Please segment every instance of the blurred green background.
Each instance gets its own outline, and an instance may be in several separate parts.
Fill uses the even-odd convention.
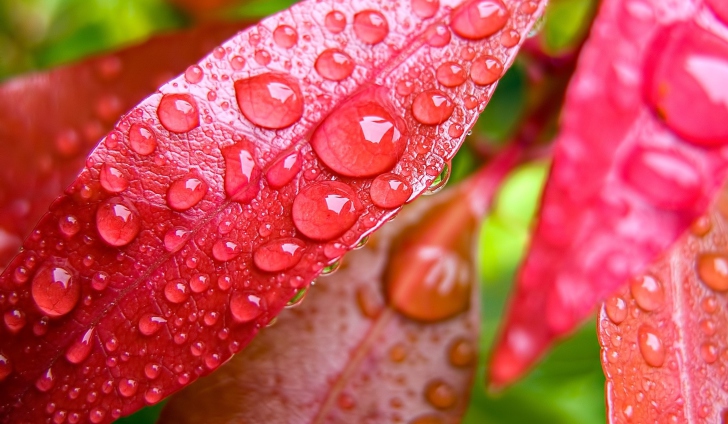
[[[524,253],[539,197],[548,169],[547,162],[535,161],[519,168],[510,175],[497,198],[493,212],[483,223],[479,239],[480,270],[483,290],[481,360],[465,422],[469,424],[546,423],[604,423],[604,379],[601,369],[594,322],[589,322],[571,338],[558,346],[522,381],[498,394],[487,394],[483,380],[487,355],[495,337],[517,266]],[[287,7],[294,2],[290,0],[7,0],[0,2],[0,80],[35,70],[46,69],[141,41],[156,33],[191,26],[198,22],[219,19],[231,20],[262,17]],[[501,82],[493,99],[474,130],[471,140],[454,159],[451,185],[476,169],[483,160],[482,152],[506,143],[516,135],[533,99],[528,59],[518,61]],[[596,5],[596,0],[553,0],[535,41],[544,55],[558,59],[572,54],[585,35]],[[162,404],[116,422],[142,424],[153,423]]]

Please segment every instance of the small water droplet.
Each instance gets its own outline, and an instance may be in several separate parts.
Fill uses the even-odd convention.
[[[404,204],[410,197],[413,191],[410,185],[401,177],[394,174],[387,173],[380,175],[373,180],[370,189],[370,194],[372,202],[378,207],[386,209],[394,209]]]
[[[90,328],[66,350],[65,356],[68,361],[73,364],[78,364],[87,359],[91,352],[93,346],[93,342],[92,338],[94,334],[94,328]]]
[[[666,354],[662,340],[655,329],[648,325],[642,325],[638,331],[638,343],[640,351],[647,364],[653,367],[661,367],[664,363]]]
[[[462,338],[458,338],[450,345],[448,357],[451,364],[456,367],[469,367],[474,364],[477,356],[477,352],[472,342],[469,340]]]
[[[142,124],[132,124],[129,130],[129,140],[131,149],[138,154],[144,156],[149,155],[154,152],[157,146],[157,138],[155,133],[148,127]]]
[[[271,187],[277,189],[285,186],[292,181],[295,176],[301,171],[302,163],[300,153],[296,151],[285,154],[280,157],[273,162],[266,173],[266,179]]]
[[[436,24],[430,27],[429,27],[424,36],[428,44],[433,47],[442,47],[446,45],[450,42],[451,38],[451,33],[447,26],[443,24]]]
[[[627,317],[627,305],[624,299],[618,296],[614,296],[605,301],[605,307],[607,315],[611,321],[617,325],[624,321]]]
[[[697,261],[697,272],[702,282],[711,289],[716,291],[723,292],[728,291],[728,255],[721,253],[703,253],[698,256]]]
[[[187,300],[190,294],[187,286],[184,280],[180,279],[176,279],[168,282],[165,286],[164,294],[167,300],[172,303],[178,304],[183,302]]]
[[[8,358],[2,353],[0,353],[0,382],[4,380],[12,373],[13,369],[12,364]]]
[[[167,202],[169,207],[177,211],[185,211],[193,207],[199,203],[205,195],[208,189],[208,185],[201,179],[193,175],[189,175],[174,181],[170,186],[167,192]]]
[[[5,312],[4,317],[4,322],[6,327],[11,333],[16,334],[26,325],[26,318],[25,313],[19,310],[15,309],[16,310],[10,310]]]
[[[204,75],[204,71],[200,66],[196,65],[192,65],[186,69],[185,74],[185,78],[187,82],[191,84],[195,84],[199,83],[202,79]]]
[[[241,203],[248,203],[256,197],[260,189],[259,181],[262,173],[245,143],[240,142],[222,149],[222,154],[225,161],[225,188],[226,194],[234,200]]]
[[[356,36],[365,43],[374,45],[380,43],[389,34],[389,26],[384,15],[377,11],[373,10],[365,10],[357,13],[354,17],[354,21],[353,25]]]
[[[65,268],[59,266],[49,265],[44,265],[36,274],[32,282],[32,297],[37,307],[45,314],[51,317],[59,317],[64,315],[71,311],[77,304],[80,296],[80,286],[71,272]]]
[[[341,81],[347,78],[352,74],[355,67],[355,63],[349,55],[340,49],[328,49],[321,53],[316,60],[314,66],[319,75],[326,79],[334,81]]]
[[[708,342],[702,344],[700,350],[701,356],[706,363],[711,364],[715,362],[718,358],[719,354],[719,350],[715,344]]]
[[[389,357],[391,361],[396,363],[400,363],[406,359],[407,355],[407,350],[404,345],[398,343],[393,346],[389,351]]]
[[[292,218],[296,227],[303,235],[314,240],[329,240],[339,237],[352,227],[359,217],[362,208],[355,193],[351,187],[343,183],[335,181],[325,181],[310,185],[302,189],[294,199],[292,211]]]
[[[60,219],[58,224],[60,232],[67,238],[70,238],[77,234],[80,231],[81,227],[80,223],[76,217],[72,215],[66,215]]]
[[[298,40],[298,34],[296,30],[290,26],[286,25],[280,25],[274,30],[273,35],[274,40],[277,45],[283,48],[288,49],[295,46]]]
[[[198,105],[192,96],[188,94],[165,94],[162,98],[157,109],[157,114],[160,122],[164,128],[173,133],[187,133],[200,125]]]
[[[118,390],[120,394],[124,397],[131,397],[135,395],[138,389],[138,384],[135,380],[127,378],[122,378],[119,382],[118,386]]]
[[[639,307],[646,311],[653,311],[662,305],[664,298],[664,292],[661,282],[651,275],[645,275],[631,280],[630,288],[632,295]]]
[[[43,375],[36,380],[35,386],[38,390],[42,392],[46,392],[50,390],[54,386],[55,382],[55,378],[53,374],[51,369],[49,367]]]
[[[520,39],[520,34],[517,30],[513,29],[507,29],[501,34],[500,40],[500,44],[507,48],[510,48],[515,46],[519,43]]]
[[[132,242],[138,234],[141,228],[141,221],[138,213],[134,207],[118,198],[112,198],[103,203],[98,209],[96,215],[96,222],[97,230],[103,241],[111,246],[118,247],[126,245]]]
[[[492,56],[480,56],[471,63],[470,76],[475,84],[483,86],[491,84],[497,81],[502,76],[504,68],[500,60]]]
[[[452,386],[440,380],[435,380],[427,384],[425,391],[425,396],[428,402],[433,406],[439,409],[448,409],[455,405],[457,398],[457,394]]]
[[[341,266],[341,260],[337,260],[332,263],[326,266],[322,269],[321,270],[320,275],[323,276],[327,276],[332,274],[336,272]]]
[[[236,94],[236,100],[243,115],[254,124],[267,129],[279,129],[288,127],[300,120],[303,113],[303,97],[298,83],[290,77],[282,74],[267,73],[236,81],[234,85]]]
[[[255,264],[260,270],[268,272],[280,272],[291,268],[297,264],[302,257],[305,246],[304,242],[295,238],[283,238],[281,239],[273,240],[260,246],[254,251],[253,258]]]
[[[477,40],[490,36],[501,30],[508,21],[509,15],[507,8],[500,0],[469,0],[452,11],[450,20],[453,31],[459,36],[466,39]]]
[[[230,302],[230,310],[233,318],[236,322],[241,323],[249,322],[260,316],[263,312],[262,299],[254,294],[237,292],[232,295]]]
[[[220,239],[221,240],[217,240],[213,246],[212,251],[213,257],[218,261],[222,262],[226,262],[234,259],[242,253],[242,250],[239,244],[234,242]]]
[[[356,399],[348,393],[341,393],[337,398],[337,406],[343,410],[351,410],[356,407]]]
[[[186,243],[190,239],[191,232],[184,228],[180,227],[176,227],[171,229],[165,234],[164,239],[164,245],[166,250],[170,252],[176,252],[180,250]]]
[[[702,237],[706,235],[712,229],[712,224],[711,220],[709,216],[701,216],[694,221],[690,228],[691,232],[697,237]]]
[[[104,163],[101,168],[99,179],[102,186],[107,192],[114,193],[118,193],[127,189],[129,184],[128,181],[118,169],[106,163]]]
[[[446,94],[436,89],[431,89],[418,94],[415,99],[412,106],[412,112],[414,116],[420,123],[428,125],[437,125],[447,120],[452,115],[454,108],[454,104]]]
[[[289,307],[288,308],[297,306],[301,304],[305,298],[308,291],[308,290],[307,286],[303,288],[298,290],[288,302],[287,301],[286,307]]]
[[[152,387],[147,390],[144,397],[145,401],[148,405],[152,405],[158,403],[163,397],[163,390],[157,387]]]
[[[271,56],[269,52],[264,50],[257,50],[254,55],[254,58],[257,63],[262,66],[267,66],[271,61]]]
[[[209,286],[210,281],[210,277],[206,274],[197,274],[190,279],[190,287],[193,293],[201,293],[205,291]]]
[[[446,185],[450,177],[451,172],[450,163],[445,163],[442,171],[438,175],[432,182],[427,190],[422,194],[427,195],[431,195],[436,193],[443,189]]]
[[[146,377],[151,380],[158,378],[161,373],[162,368],[159,364],[153,363],[147,363],[144,370],[145,374]]]
[[[139,330],[143,335],[148,336],[155,334],[166,324],[167,320],[162,317],[149,314],[144,314],[140,319],[138,325]]]
[[[325,25],[328,30],[332,33],[337,34],[341,32],[345,29],[346,25],[346,18],[344,14],[339,11],[335,10],[328,13],[325,18]]]
[[[411,5],[412,11],[418,16],[423,19],[430,18],[435,15],[438,10],[440,6],[439,0],[412,0]]]
[[[456,87],[462,85],[466,79],[466,73],[463,67],[459,64],[455,62],[445,62],[438,67],[436,73],[436,77],[439,83],[447,87]]]

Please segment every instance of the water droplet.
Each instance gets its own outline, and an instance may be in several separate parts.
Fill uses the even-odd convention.
[[[627,317],[627,305],[624,299],[618,296],[614,296],[605,301],[605,307],[607,315],[611,321],[617,325],[624,321]]]
[[[509,14],[505,5],[499,0],[470,0],[453,10],[451,14],[451,26],[454,32],[459,36],[466,39],[477,40],[493,35],[504,27],[508,20]]]
[[[292,268],[301,260],[305,246],[304,242],[295,238],[284,238],[271,241],[260,246],[254,251],[253,260],[255,264],[260,270],[268,272],[280,272]]]
[[[180,250],[186,243],[190,239],[191,232],[184,228],[180,227],[176,227],[171,229],[165,234],[164,239],[164,245],[166,250],[170,252],[176,252]]]
[[[35,386],[38,390],[42,392],[46,392],[50,390],[54,386],[55,382],[55,378],[53,374],[51,369],[49,368],[43,375],[36,380]]]
[[[45,314],[51,317],[59,317],[64,315],[71,311],[77,304],[80,296],[80,287],[72,273],[63,267],[51,265],[45,265],[36,274],[32,282],[32,297],[37,307]]]
[[[653,367],[661,367],[665,360],[666,355],[662,339],[659,336],[654,328],[648,325],[642,325],[638,331],[638,341],[640,351],[647,364]]]
[[[152,387],[146,391],[144,397],[145,401],[148,405],[152,405],[157,403],[163,398],[163,394],[162,389],[156,387]]]
[[[440,5],[438,0],[412,0],[411,5],[412,11],[418,16],[423,19],[429,18],[435,15],[438,10]]]
[[[701,216],[694,221],[690,228],[691,232],[697,237],[702,237],[706,235],[712,229],[712,224],[711,220],[709,216]]]
[[[356,36],[365,43],[374,45],[380,43],[389,34],[389,27],[386,18],[380,12],[373,10],[366,10],[357,13],[354,17],[354,21],[353,25]]]
[[[325,25],[328,30],[332,33],[337,34],[341,32],[345,29],[346,23],[346,18],[344,14],[339,11],[335,10],[328,13],[325,18]]]
[[[212,251],[213,257],[218,261],[222,262],[226,262],[232,260],[238,256],[243,252],[239,244],[231,241],[217,240],[213,246]]]
[[[352,74],[355,67],[355,64],[351,57],[343,51],[339,49],[328,49],[321,53],[316,60],[314,66],[319,75],[326,79],[334,81],[340,81],[346,79]]]
[[[114,193],[118,193],[127,189],[129,184],[128,181],[118,169],[104,162],[101,169],[99,178],[102,186],[107,192]]]
[[[250,322],[262,314],[263,310],[262,300],[260,297],[247,293],[236,292],[232,296],[230,303],[230,310],[234,320],[237,322],[242,323]]]
[[[712,343],[703,343],[700,348],[701,356],[705,362],[709,364],[713,363],[717,360],[719,355],[719,351],[717,347]]]
[[[477,357],[477,352],[472,342],[463,338],[458,338],[450,345],[448,357],[451,364],[456,367],[469,367],[474,364]]]
[[[475,84],[483,86],[491,84],[497,81],[502,76],[504,68],[501,62],[496,58],[492,56],[482,56],[475,59],[471,65],[470,76]]]
[[[185,211],[193,207],[199,203],[205,195],[208,189],[208,185],[199,178],[189,175],[182,178],[175,180],[170,186],[167,192],[167,202],[170,208],[179,211]]]
[[[502,33],[500,38],[500,42],[504,47],[509,48],[516,46],[520,40],[520,33],[514,29],[509,29],[511,30],[506,30]]]
[[[690,21],[669,26],[654,37],[652,45],[646,50],[649,54],[643,63],[647,64],[645,71],[645,85],[648,101],[670,129],[687,141],[700,146],[709,147],[722,146],[728,144],[728,128],[725,124],[728,119],[728,90],[724,83],[728,78],[728,42]]]
[[[354,225],[361,212],[361,205],[351,187],[343,183],[334,181],[326,181],[310,185],[302,189],[293,201],[292,218],[296,227],[303,235],[314,240],[329,240],[339,237]]]
[[[426,191],[422,194],[427,195],[431,195],[436,193],[443,189],[446,185],[450,177],[451,171],[450,164],[445,162],[443,169],[433,181]]]
[[[164,128],[173,133],[186,133],[198,127],[200,123],[198,105],[192,96],[188,94],[167,94],[163,96],[157,109],[157,114],[160,122]]]
[[[167,321],[167,320],[162,317],[149,314],[144,314],[140,319],[138,325],[139,330],[142,334],[146,336],[150,336],[157,333],[163,326]]]
[[[313,134],[311,144],[318,157],[332,170],[342,175],[354,177],[363,177],[374,176],[392,169],[402,155],[407,143],[407,137],[403,121],[391,113],[377,101],[361,101],[357,98],[342,106],[326,118]]]
[[[298,34],[296,30],[290,26],[286,25],[280,25],[274,30],[273,35],[274,40],[277,45],[283,48],[288,49],[295,46],[298,40]]]
[[[387,173],[380,175],[373,180],[370,189],[370,194],[372,202],[378,207],[386,209],[394,209],[404,204],[409,199],[412,194],[413,190],[402,177],[394,174]]]
[[[661,282],[651,275],[644,275],[644,276],[633,278],[630,285],[631,293],[639,307],[646,311],[653,311],[662,305],[664,298],[664,292]]]
[[[675,151],[641,148],[633,150],[625,166],[624,178],[631,186],[659,207],[671,210],[685,209],[694,207],[696,201],[702,195],[703,179],[696,166],[688,161],[680,152]]]
[[[118,247],[126,245],[132,242],[138,234],[141,228],[141,221],[138,213],[134,207],[118,198],[112,198],[103,203],[98,209],[96,215],[96,222],[97,230],[103,241],[111,246]]]
[[[259,65],[266,66],[271,62],[271,58],[270,53],[264,50],[259,50],[255,52],[254,57],[255,60]]]
[[[273,162],[266,173],[266,179],[271,187],[277,189],[285,186],[292,181],[295,176],[300,172],[302,165],[301,157],[299,152],[291,152],[280,157]]]
[[[425,38],[427,42],[430,46],[437,47],[442,47],[448,44],[451,39],[451,35],[450,31],[446,25],[442,24],[436,24],[430,27],[429,27],[425,34]]]
[[[67,215],[60,219],[59,220],[59,230],[64,236],[68,238],[72,237],[77,234],[81,230],[81,226],[78,220],[75,216],[71,215]]]
[[[341,266],[342,261],[341,260],[337,260],[332,263],[328,265],[321,269],[320,275],[323,276],[327,276],[332,274],[336,272]]]
[[[415,118],[420,122],[427,125],[437,125],[447,120],[452,114],[454,109],[454,105],[448,96],[444,93],[435,89],[431,89],[418,94],[415,99],[412,106],[412,112]]]
[[[243,115],[254,124],[267,129],[278,129],[285,128],[299,121],[303,113],[303,97],[298,83],[290,77],[282,74],[267,73],[236,81],[234,85],[237,102]]]
[[[191,288],[192,292],[197,293],[201,293],[205,291],[209,286],[210,281],[210,277],[206,274],[198,274],[191,278],[189,283]]]
[[[164,294],[166,298],[169,302],[177,304],[181,303],[185,301],[189,298],[190,293],[185,281],[181,279],[177,279],[168,282],[165,286]]]
[[[452,386],[440,380],[435,380],[428,384],[425,390],[425,396],[428,402],[433,406],[439,409],[445,409],[453,407],[457,400],[457,394]]]
[[[393,346],[389,351],[389,357],[391,361],[396,363],[400,363],[406,359],[407,355],[407,350],[402,344],[398,343]]]
[[[186,69],[185,74],[185,78],[187,82],[191,84],[195,84],[199,83],[202,79],[204,75],[204,71],[200,66],[196,65],[192,65]]]
[[[4,354],[0,353],[0,382],[6,379],[12,372],[13,371],[12,364],[10,361]]]
[[[462,85],[466,79],[466,74],[464,68],[459,64],[455,62],[445,62],[438,67],[436,73],[436,77],[439,83],[447,87],[456,87]]]
[[[118,386],[118,390],[120,394],[124,397],[131,397],[135,395],[138,389],[138,384],[135,380],[126,378],[122,378],[119,382]]]
[[[242,203],[248,203],[256,197],[260,189],[259,181],[262,173],[260,169],[257,165],[249,149],[246,148],[245,143],[241,142],[222,149],[222,154],[225,161],[225,182],[224,186],[227,195],[235,201]]]
[[[94,328],[90,328],[66,350],[65,356],[68,361],[73,364],[78,364],[84,361],[90,355],[93,345],[92,338],[94,334]]]
[[[16,310],[10,310],[5,312],[4,317],[4,322],[6,327],[11,333],[16,334],[26,325],[26,318],[25,313],[19,310],[15,309]]]
[[[298,290],[288,302],[287,301],[286,307],[293,307],[297,306],[301,304],[305,298],[308,291],[308,290],[307,286],[303,288]]]
[[[440,321],[458,315],[469,308],[471,293],[471,277],[468,262],[455,252],[438,246],[410,244],[406,244],[399,248],[390,261],[385,274],[386,291],[389,302],[394,309],[412,319],[428,322]]]
[[[232,285],[232,280],[230,276],[224,275],[218,278],[217,282],[218,286],[222,291],[226,291],[230,289]]]
[[[700,278],[707,286],[713,290],[721,292],[728,291],[728,255],[720,253],[703,253],[698,256],[697,261],[697,270]]]
[[[337,406],[343,410],[351,410],[356,407],[356,399],[348,393],[341,393],[337,398]]]
[[[142,124],[132,124],[129,130],[129,140],[131,149],[136,153],[143,156],[149,155],[154,152],[157,146],[157,138],[155,133],[148,127]]]

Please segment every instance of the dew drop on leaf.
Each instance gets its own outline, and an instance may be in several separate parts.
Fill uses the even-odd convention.
[[[74,236],[80,231],[81,227],[80,223],[76,217],[72,215],[67,215],[59,219],[59,230],[65,237],[69,238]]]
[[[339,11],[335,10],[328,13],[325,18],[325,25],[328,30],[333,34],[337,34],[341,32],[345,29],[346,25],[346,18],[344,14]]]
[[[454,32],[459,36],[466,39],[477,40],[493,35],[504,27],[508,19],[509,15],[507,8],[500,0],[470,0],[454,9],[451,15],[451,26]]]
[[[167,192],[167,203],[169,207],[177,211],[185,211],[193,207],[199,203],[205,195],[208,189],[208,185],[203,181],[195,176],[189,175],[182,178],[175,180],[170,186]]]
[[[153,153],[157,146],[157,138],[155,133],[150,128],[145,125],[136,123],[131,125],[129,132],[129,140],[131,149],[136,153],[143,156]]]
[[[19,310],[15,309],[13,310],[5,311],[3,318],[6,327],[11,333],[16,334],[26,325],[26,318],[25,313]]]
[[[158,403],[163,397],[163,393],[161,389],[157,387],[153,387],[148,389],[145,393],[144,397],[145,401],[148,405],[152,405]]]
[[[273,35],[274,42],[280,47],[288,49],[296,45],[298,38],[298,34],[296,30],[290,26],[286,25],[280,25],[274,30]]]
[[[410,197],[413,191],[404,179],[395,174],[386,173],[378,176],[373,180],[370,189],[370,194],[372,202],[378,207],[386,209],[393,209],[403,205]]]
[[[661,367],[664,363],[666,354],[663,342],[656,329],[648,325],[642,325],[638,331],[638,345],[641,353],[647,364],[653,367]]]
[[[698,256],[697,261],[697,272],[702,282],[711,289],[720,292],[728,291],[728,255],[720,253],[703,253]]]
[[[175,252],[179,251],[190,238],[190,231],[184,228],[180,227],[176,227],[171,229],[165,234],[163,242],[166,250],[169,252]]]
[[[160,122],[164,128],[173,133],[186,133],[199,126],[199,112],[197,104],[193,97],[188,94],[167,94],[163,96],[157,109],[157,114]]]
[[[205,291],[209,286],[210,279],[209,275],[205,274],[198,274],[194,276],[189,280],[190,289],[195,293],[201,293]]]
[[[106,200],[98,209],[96,215],[96,222],[97,230],[103,241],[111,246],[118,247],[126,245],[130,243],[135,239],[141,228],[141,221],[137,211],[130,205],[117,198]]]
[[[446,94],[436,89],[431,89],[418,94],[415,99],[412,106],[412,112],[414,116],[420,123],[428,125],[437,125],[447,120],[452,115],[454,108],[454,104]]]
[[[305,298],[308,290],[307,286],[303,288],[299,289],[287,303],[286,306],[288,308],[297,306],[301,304]]]
[[[509,48],[516,46],[520,40],[520,34],[517,30],[512,29],[506,30],[502,33],[500,41],[504,47]]]
[[[147,363],[145,366],[144,371],[145,375],[149,380],[153,380],[157,378],[158,378],[161,373],[162,368],[159,364],[153,363]]]
[[[196,84],[200,82],[204,76],[204,72],[200,66],[196,65],[192,65],[186,69],[184,76],[186,81],[191,84]]]
[[[358,13],[354,16],[354,21],[353,25],[356,36],[365,43],[374,45],[380,43],[389,34],[389,26],[384,15],[377,11],[373,10],[366,10]]]
[[[138,324],[138,328],[141,334],[146,336],[150,336],[157,333],[167,321],[163,317],[157,316],[150,314],[144,314],[140,319]]]
[[[271,187],[275,189],[281,188],[289,184],[300,171],[302,167],[302,160],[299,152],[291,152],[281,156],[270,165],[266,174],[266,179]]]
[[[315,240],[330,240],[342,235],[354,225],[361,212],[361,206],[353,189],[349,186],[343,183],[335,181],[325,181],[310,185],[302,189],[294,200],[292,210],[292,218],[297,229],[308,238]]]
[[[76,340],[69,347],[66,351],[65,356],[68,361],[73,364],[79,364],[88,358],[93,347],[93,339],[95,328],[91,328],[85,332]]]
[[[118,390],[120,394],[124,397],[131,397],[135,395],[138,389],[138,382],[135,380],[127,378],[122,378],[119,382],[118,386]]]
[[[627,317],[627,304],[624,299],[618,296],[613,296],[606,301],[606,311],[607,315],[611,321],[617,325],[624,321]]]
[[[333,81],[341,81],[349,77],[354,70],[355,64],[352,58],[342,50],[338,49],[328,49],[321,53],[316,60],[314,66],[318,74],[325,79]]]
[[[435,15],[438,10],[440,5],[438,0],[412,0],[411,5],[412,11],[418,16],[423,19],[429,18]]]
[[[50,317],[59,317],[68,313],[77,305],[80,295],[80,286],[71,272],[65,268],[53,265],[44,265],[36,274],[32,282],[32,297],[39,310]]]
[[[129,184],[128,181],[118,169],[106,163],[104,163],[101,168],[99,178],[101,185],[107,192],[114,193],[118,193],[127,189]]]
[[[222,149],[222,154],[225,161],[225,180],[224,185],[226,194],[235,201],[242,203],[247,203],[256,197],[260,189],[259,182],[261,174],[261,170],[257,165],[249,149],[246,148],[245,143],[240,142]]]
[[[466,74],[464,68],[459,64],[455,62],[445,62],[438,67],[436,73],[436,77],[439,83],[446,87],[456,87],[462,85],[466,79]]]
[[[469,367],[475,362],[477,354],[476,350],[472,342],[463,338],[458,338],[450,345],[449,350],[448,357],[451,364],[456,367]]]
[[[433,406],[439,409],[448,409],[455,405],[457,399],[457,395],[454,388],[448,384],[440,380],[435,380],[429,383],[428,383],[425,389],[425,396],[428,402]]]
[[[242,248],[236,243],[231,241],[221,240],[217,240],[213,246],[212,251],[213,256],[217,261],[224,262],[230,261],[238,256],[242,253]]]
[[[253,320],[262,314],[262,299],[259,297],[249,293],[242,293],[238,292],[233,294],[230,303],[230,310],[234,320],[239,323],[245,323]]]
[[[719,351],[716,345],[712,343],[708,342],[701,345],[700,350],[701,356],[705,362],[709,364],[714,363],[718,359]]]
[[[172,303],[177,304],[181,303],[187,300],[190,294],[187,286],[184,280],[180,279],[176,279],[168,282],[165,286],[164,293],[167,300]]]
[[[278,129],[285,128],[299,121],[303,113],[303,98],[298,83],[290,77],[282,74],[267,73],[236,81],[234,85],[237,103],[243,115],[254,124],[267,129]]]
[[[285,238],[270,241],[256,248],[253,254],[253,260],[257,268],[263,271],[270,272],[280,272],[291,268],[297,264],[301,259],[305,245],[303,241],[293,238]]]
[[[433,181],[426,191],[422,194],[427,195],[431,195],[436,193],[443,189],[446,185],[449,180],[451,173],[451,168],[449,163],[445,163],[443,169]]]
[[[450,42],[451,38],[451,33],[448,27],[443,24],[435,24],[426,30],[425,37],[426,41],[430,46],[435,47],[442,47],[446,45]]]
[[[53,374],[51,369],[49,368],[46,372],[37,379],[35,383],[35,387],[41,392],[46,392],[50,390],[55,384],[55,378]]]
[[[12,365],[10,361],[4,354],[0,352],[0,382],[4,380],[11,374],[13,370]]]
[[[502,76],[504,68],[501,62],[496,58],[492,56],[483,56],[475,59],[471,65],[470,76],[475,84],[483,86],[492,84],[498,80]]]
[[[664,300],[664,292],[662,284],[658,279],[650,275],[646,275],[631,279],[630,287],[631,293],[639,307],[646,311],[653,311],[660,307]]]

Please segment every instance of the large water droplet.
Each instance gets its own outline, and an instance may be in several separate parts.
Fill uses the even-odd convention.
[[[704,182],[696,166],[688,161],[683,155],[676,151],[640,148],[633,151],[625,165],[624,178],[632,187],[645,196],[658,207],[672,210],[689,208],[694,207],[695,202],[701,195]]]
[[[93,345],[94,328],[90,328],[67,349],[65,356],[68,361],[73,364],[78,364],[84,361],[90,355]]]
[[[246,147],[245,143],[240,142],[222,149],[222,154],[225,161],[225,181],[224,185],[226,193],[232,200],[242,203],[248,203],[256,197],[260,189],[260,177],[262,173],[249,149]]]
[[[618,296],[614,296],[605,301],[605,307],[607,315],[612,322],[618,325],[626,319],[627,315],[627,304],[624,299]]]
[[[46,392],[50,390],[54,386],[55,382],[55,378],[51,369],[50,368],[35,381],[35,386],[38,390],[42,392]]]
[[[426,386],[425,393],[426,398],[431,405],[439,409],[448,409],[455,405],[457,398],[457,394],[452,386],[440,380],[436,380],[431,382]]]
[[[167,192],[167,202],[170,208],[179,211],[185,211],[193,207],[199,203],[205,195],[208,189],[208,185],[202,180],[196,176],[188,175],[173,182],[170,186]]]
[[[389,27],[386,18],[380,12],[373,10],[367,10],[357,13],[354,17],[354,31],[357,37],[363,42],[374,45],[380,43],[389,34]]]
[[[297,152],[291,152],[281,156],[272,163],[266,173],[266,179],[271,187],[277,189],[285,186],[292,181],[295,176],[299,173],[302,167],[301,153]]]
[[[688,141],[701,146],[710,147],[722,146],[728,143],[728,96],[728,87],[725,83],[728,79],[728,42],[690,21],[669,27],[653,38],[653,43],[646,51],[650,53],[643,63],[647,65],[645,71],[646,78],[644,87],[649,101],[657,113],[665,122],[669,128]]]
[[[71,311],[77,304],[80,296],[80,286],[71,272],[65,268],[53,265],[44,265],[36,274],[32,282],[32,296],[35,303],[39,310],[50,317],[59,317],[64,315]]]
[[[426,19],[431,17],[435,15],[438,10],[440,5],[439,0],[411,0],[411,6],[412,10],[415,14],[421,18]]]
[[[456,87],[462,85],[466,79],[466,74],[464,68],[459,64],[455,62],[447,62],[442,64],[437,68],[436,77],[439,83],[447,87]]]
[[[185,283],[185,281],[181,279],[177,279],[168,282],[165,286],[164,293],[166,298],[169,302],[177,304],[181,303],[185,301],[189,298],[190,294],[189,289]]]
[[[460,368],[468,367],[474,364],[477,356],[477,352],[472,342],[469,340],[463,338],[459,338],[453,342],[449,349],[448,357],[451,364],[456,367],[462,367]]]
[[[140,319],[138,324],[139,332],[146,336],[150,336],[157,333],[164,325],[167,321],[163,317],[157,316],[150,314],[144,314]]]
[[[632,279],[630,286],[632,295],[639,307],[646,311],[652,311],[661,306],[664,300],[664,292],[661,282],[651,275],[645,275],[643,276]]]
[[[344,14],[339,11],[335,10],[328,13],[325,18],[325,25],[328,30],[332,33],[337,34],[341,32],[345,29],[346,25],[346,18]]]
[[[638,343],[640,351],[647,364],[653,367],[660,367],[664,364],[666,354],[662,340],[655,329],[648,325],[642,325],[638,331]]]
[[[290,77],[282,74],[267,73],[236,81],[234,85],[237,102],[242,113],[250,121],[259,126],[270,129],[286,128],[299,120],[303,113],[303,97],[298,83]]]
[[[407,137],[404,122],[391,113],[376,100],[367,101],[357,98],[340,107],[325,119],[312,136],[311,144],[318,157],[332,170],[342,175],[357,177],[374,176],[392,169],[402,155],[407,143]]]
[[[296,265],[301,259],[305,245],[303,241],[293,238],[285,238],[271,241],[258,247],[254,252],[253,259],[256,266],[260,269],[267,272],[279,272],[290,268]]]
[[[475,84],[484,86],[489,85],[497,81],[502,76],[504,68],[500,60],[492,56],[482,56],[475,59],[471,65],[470,76]]]
[[[361,212],[361,206],[353,189],[344,183],[333,181],[326,181],[310,185],[301,190],[293,201],[292,218],[296,227],[303,235],[314,240],[330,240],[342,235],[354,225]]]
[[[98,208],[96,215],[96,222],[97,230],[103,241],[112,246],[118,247],[126,245],[132,242],[138,234],[141,228],[141,221],[138,213],[134,207],[118,198],[114,198],[106,201]]]
[[[319,75],[326,79],[334,81],[340,81],[349,77],[352,73],[355,67],[355,64],[351,57],[343,51],[339,49],[328,49],[321,53],[316,60],[314,66]]]
[[[138,389],[139,385],[137,381],[132,379],[126,378],[122,378],[119,382],[118,386],[118,390],[120,394],[124,397],[131,397],[135,395]]]
[[[394,174],[386,173],[379,176],[373,180],[370,189],[370,195],[373,203],[377,206],[386,209],[394,209],[404,204],[412,194],[413,191],[410,185],[401,177]]]
[[[459,36],[466,39],[476,40],[484,38],[494,34],[503,28],[508,20],[509,14],[505,5],[499,0],[470,0],[454,9],[451,15],[451,26],[454,32]]]
[[[283,48],[288,49],[295,46],[298,40],[298,34],[296,30],[292,27],[287,25],[280,25],[274,30],[273,35],[274,42],[279,46]]]
[[[254,294],[236,292],[232,296],[230,303],[230,310],[234,320],[240,323],[250,322],[262,314],[263,310],[262,299]]]
[[[167,94],[162,97],[156,113],[163,127],[169,131],[175,133],[186,133],[199,126],[199,112],[197,104],[193,97],[188,94]]]
[[[16,334],[26,325],[27,320],[24,312],[20,310],[15,309],[13,310],[6,311],[3,317],[4,321],[6,327],[11,333]]]
[[[446,94],[436,89],[431,89],[418,94],[415,99],[412,106],[412,112],[415,118],[420,122],[427,125],[437,125],[447,120],[452,115],[454,108],[454,104]]]
[[[191,232],[184,228],[180,227],[176,227],[171,229],[165,234],[164,239],[164,245],[166,250],[170,252],[175,252],[179,251],[190,238]]]
[[[2,353],[0,353],[0,382],[6,379],[13,371],[12,364],[8,358]]]
[[[142,124],[132,124],[128,132],[129,138],[130,146],[133,151],[140,155],[145,156],[153,153],[157,146],[157,138],[155,133],[148,127]]]
[[[118,169],[106,163],[104,163],[101,168],[99,177],[102,187],[107,191],[111,193],[118,193],[127,189],[129,184],[128,181]]]
[[[700,280],[713,290],[721,292],[728,291],[728,255],[721,253],[703,253],[698,256],[697,261],[697,269]]]
[[[242,253],[242,250],[239,244],[232,241],[221,240],[217,240],[213,246],[212,251],[213,257],[218,261],[222,262],[226,262],[234,259]]]

